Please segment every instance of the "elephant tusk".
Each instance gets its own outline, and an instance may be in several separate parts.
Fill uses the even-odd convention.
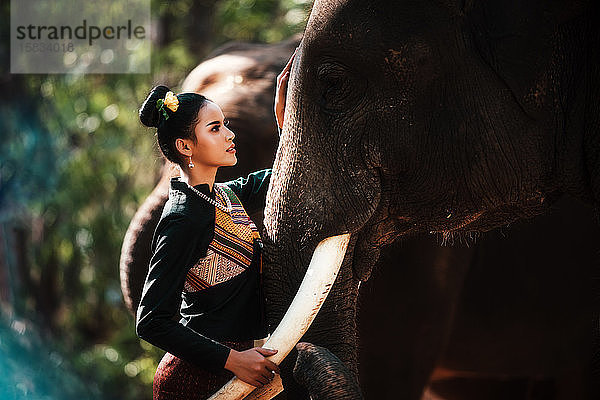
[[[279,350],[275,355],[268,357],[271,361],[279,365],[309,328],[326,298],[335,280],[345,255],[351,234],[347,233],[340,235],[329,237],[321,241],[317,246],[313,254],[308,268],[296,295],[280,323],[263,347]],[[257,388],[245,382],[235,376],[208,400],[241,400]],[[257,398],[263,400],[270,399],[279,393],[283,388],[278,391],[276,386],[275,390],[267,390]]]

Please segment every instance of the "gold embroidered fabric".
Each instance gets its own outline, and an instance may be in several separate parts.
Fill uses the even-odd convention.
[[[206,257],[200,259],[197,264],[190,269],[185,284],[185,290],[191,292],[203,289],[232,278],[246,269],[208,248]]]
[[[225,185],[220,185],[229,199],[233,209],[230,214],[215,206],[215,220],[214,237],[209,245],[206,256],[200,259],[188,272],[184,286],[186,292],[196,292],[228,280],[240,274],[250,266],[254,255],[254,249],[253,244],[254,240],[260,241],[260,236],[257,228],[247,214],[240,201],[232,190]],[[215,199],[225,205],[227,201],[222,196],[220,192],[216,191]],[[262,265],[262,256],[260,261]]]

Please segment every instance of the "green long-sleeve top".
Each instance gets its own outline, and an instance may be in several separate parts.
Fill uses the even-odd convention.
[[[152,256],[136,318],[136,331],[139,337],[177,357],[201,367],[215,372],[223,369],[231,349],[217,341],[242,341],[264,338],[267,334],[259,267],[262,242],[258,239],[253,240],[253,253],[250,267],[231,278],[198,291],[187,291],[183,286],[189,284],[189,272],[207,253],[215,235],[215,206],[195,193],[178,178],[171,178],[169,196],[152,240]],[[248,215],[265,208],[266,196],[272,169],[264,169],[225,183],[239,199]],[[208,184],[198,184],[193,187],[215,200],[215,188],[210,192]],[[178,322],[173,318],[179,310],[181,318]]]

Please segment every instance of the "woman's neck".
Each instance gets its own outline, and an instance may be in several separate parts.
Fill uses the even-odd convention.
[[[180,171],[181,180],[188,183],[189,185],[194,186],[200,184],[209,184],[209,191],[213,192],[212,191],[218,167],[202,167],[197,165],[193,168],[183,168],[179,167]]]

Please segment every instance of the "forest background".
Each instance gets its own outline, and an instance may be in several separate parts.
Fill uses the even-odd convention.
[[[10,0],[1,0],[0,83],[0,399],[150,399],[154,372],[163,352],[136,337],[133,317],[125,307],[120,289],[119,262],[122,241],[131,218],[158,181],[162,162],[153,134],[139,123],[137,111],[152,85],[162,83],[176,89],[190,71],[218,46],[233,40],[273,44],[304,30],[312,4],[312,0],[151,0],[152,53],[150,74],[10,74]]]

